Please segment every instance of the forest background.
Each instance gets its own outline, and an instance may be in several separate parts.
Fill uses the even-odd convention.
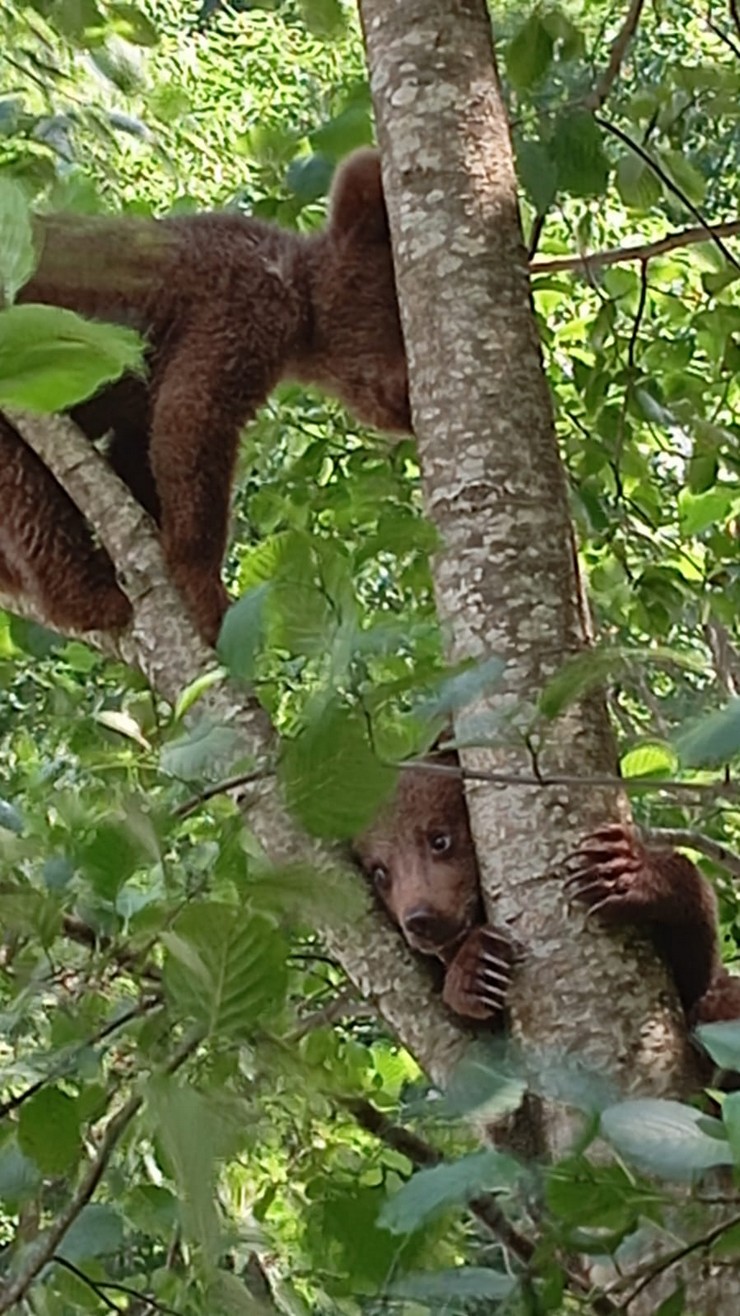
[[[0,1133],[0,1223],[7,1273],[28,1279],[9,1304],[45,1316],[117,1310],[140,1313],[459,1311],[624,1311],[642,1276],[606,1291],[568,1260],[573,1250],[612,1255],[676,1199],[669,1181],[736,1157],[740,1140],[733,1097],[721,1125],[660,1102],[630,1118],[610,1097],[612,1139],[631,1165],[590,1163],[586,1139],[550,1172],[476,1145],[459,1116],[484,1101],[502,1111],[520,1097],[521,1080],[491,1047],[463,1070],[445,1102],[315,935],[317,916],[353,918],[355,896],[323,873],[266,869],[233,798],[206,794],[231,759],[223,728],[186,722],[203,691],[192,686],[174,710],[131,668],[8,612],[0,614],[3,1117]],[[727,765],[740,749],[737,524],[739,501],[736,412],[740,335],[736,253],[740,84],[740,24],[733,6],[694,13],[674,3],[491,10],[511,119],[538,321],[579,544],[603,647],[543,693],[542,717],[553,720],[588,683],[604,681],[639,821],[689,844],[717,885],[725,958],[736,956],[739,799]],[[284,225],[317,226],[336,161],[373,137],[372,111],[358,18],[337,0],[239,7],[44,1],[6,4],[0,16],[0,275],[12,290],[17,190],[42,207],[157,214],[233,204]],[[302,731],[288,777],[299,818],[320,836],[345,838],[368,820],[392,777],[384,763],[422,748],[430,726],[495,682],[498,658],[448,669],[434,607],[430,561],[438,536],[424,514],[415,446],[360,432],[337,406],[300,388],[282,387],[244,436],[227,583],[243,600],[221,654],[289,739]],[[39,408],[66,375],[53,341],[21,343],[0,319],[0,402]],[[702,1221],[707,1252],[720,1261],[736,1256],[738,1220]],[[685,1309],[678,1278],[665,1299],[664,1316]],[[724,1038],[721,1064],[736,1067],[740,1044]],[[682,1251],[673,1237],[661,1260],[669,1276]],[[639,1177],[642,1169],[662,1175],[664,1190]],[[49,1223],[62,1221],[62,1235],[49,1247]]]

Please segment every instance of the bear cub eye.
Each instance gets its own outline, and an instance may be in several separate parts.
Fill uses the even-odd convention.
[[[428,840],[430,848],[435,855],[443,855],[449,853],[452,848],[453,842],[451,833],[443,831],[434,831],[428,834]]]
[[[377,890],[387,890],[390,885],[390,875],[388,870],[383,864],[376,864],[371,871],[371,878]]]

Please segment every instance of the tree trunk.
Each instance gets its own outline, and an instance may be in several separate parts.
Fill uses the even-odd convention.
[[[500,656],[507,662],[503,678],[456,728],[461,740],[471,731],[493,741],[493,748],[463,751],[464,766],[530,776],[556,774],[579,778],[571,784],[543,787],[469,785],[467,792],[487,907],[493,920],[507,923],[527,948],[511,1003],[512,1027],[521,1042],[533,1082],[554,1057],[575,1057],[626,1093],[680,1093],[696,1077],[682,1017],[653,949],[637,935],[611,936],[566,906],[558,867],[590,829],[619,816],[616,790],[589,784],[590,776],[615,772],[615,752],[602,699],[590,697],[569,708],[533,749],[531,729],[539,695],[547,679],[588,640],[566,492],[530,297],[527,262],[521,238],[509,128],[495,69],[485,0],[410,0],[404,5],[362,0],[361,7],[391,226],[427,512],[444,541],[434,569],[438,610],[450,633],[449,658]],[[557,1120],[551,1116],[548,1143],[558,1143]]]

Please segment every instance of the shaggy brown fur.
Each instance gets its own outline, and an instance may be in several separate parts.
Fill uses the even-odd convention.
[[[460,1015],[482,1020],[502,1010],[516,952],[510,935],[483,923],[478,872],[460,778],[414,768],[402,771],[394,799],[369,830],[355,842],[355,853],[389,912],[414,950],[437,957],[446,965],[444,999]],[[674,979],[690,1024],[740,1018],[740,978],[731,975],[721,964],[718,939],[716,900],[712,887],[688,858],[671,850],[645,846],[630,828],[610,824],[589,837],[572,858],[566,890],[606,922],[647,926]],[[448,755],[441,761],[455,764],[455,755]]]
[[[672,850],[644,845],[630,827],[614,824],[600,829],[585,841],[571,861],[576,866],[565,884],[573,896],[586,904],[593,913],[606,922],[647,926],[658,950],[673,975],[683,1006],[691,1023],[740,1018],[740,979],[731,975],[722,965],[718,943],[716,897],[710,884],[687,857]]]
[[[168,568],[204,638],[214,641],[228,600],[219,577],[226,544],[229,503],[239,432],[283,377],[316,383],[340,398],[361,421],[390,431],[410,431],[406,365],[395,291],[390,242],[377,152],[362,149],[350,157],[336,174],[327,229],[310,238],[228,212],[151,221],[124,218],[55,216],[39,220],[40,266],[22,293],[22,300],[52,304],[139,329],[149,341],[147,381],[126,378],[72,412],[90,438],[112,431],[110,463],[159,523]],[[0,416],[0,592],[28,594],[52,624],[79,629],[115,629],[127,623],[131,608],[116,584],[111,563],[96,549],[79,512],[13,428]]]
[[[353,843],[355,854],[393,920],[399,925],[409,945],[423,954],[437,957],[445,966],[443,999],[458,1015],[482,1021],[502,1013],[515,955],[511,937],[484,922],[479,889],[479,876],[460,778],[418,767],[402,770],[393,800],[369,829]],[[454,766],[457,760],[454,755],[435,756],[435,762]]]

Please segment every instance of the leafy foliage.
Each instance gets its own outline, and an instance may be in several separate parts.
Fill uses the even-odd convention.
[[[568,1102],[588,1113],[578,1149],[547,1171],[472,1148],[459,1116],[478,1108],[491,1119],[516,1107],[526,1080],[488,1046],[440,1103],[407,1057],[355,1003],[312,929],[316,907],[350,912],[357,897],[330,874],[268,867],[230,798],[207,787],[243,769],[233,732],[200,715],[199,702],[222,670],[183,692],[173,714],[130,672],[7,614],[0,614],[0,873],[3,915],[0,1224],[11,1274],[65,1209],[101,1147],[110,1146],[98,1183],[33,1285],[34,1308],[48,1316],[136,1308],[201,1313],[438,1311],[573,1312],[591,1302],[567,1269],[574,1252],[629,1261],[646,1222],[694,1225],[700,1208],[683,1189],[712,1165],[740,1165],[738,1098],[724,1097],[719,1120],[677,1103],[594,1102],[601,1076],[579,1076]],[[702,797],[701,788],[737,759],[738,474],[740,327],[737,251],[731,240],[684,241],[639,259],[623,249],[699,223],[736,218],[740,71],[728,18],[709,25],[676,0],[645,9],[618,77],[594,100],[594,69],[605,69],[620,17],[599,0],[576,13],[556,6],[493,12],[515,131],[527,236],[535,247],[534,290],[579,537],[604,644],[568,665],[543,690],[533,732],[542,733],[587,688],[606,682],[620,737],[624,777],[639,780],[642,821],[701,829],[737,846],[740,819],[732,777]],[[0,401],[46,409],[68,405],[140,361],[137,337],[54,309],[13,304],[36,260],[28,206],[154,214],[228,204],[307,230],[319,222],[334,164],[373,136],[370,101],[356,20],[341,0],[270,0],[236,3],[9,0],[0,10],[0,37],[11,88],[0,97]],[[221,634],[220,661],[255,692],[285,736],[280,772],[295,813],[314,835],[348,839],[392,790],[395,760],[426,746],[440,720],[501,674],[497,655],[461,672],[444,669],[427,565],[436,537],[421,515],[415,449],[361,433],[336,405],[285,385],[244,437],[229,581],[240,595]],[[700,1040],[722,1068],[740,1068],[736,1024],[703,1027]],[[740,918],[735,888],[717,877],[726,954],[732,960]],[[369,1100],[391,1123],[393,1134],[379,1139],[352,1116]],[[413,1173],[408,1124],[433,1139],[433,1160]],[[590,1156],[597,1111],[619,1160]],[[676,775],[698,788],[690,815],[669,784]],[[685,1309],[679,1286],[658,1309],[666,1316]],[[737,1253],[732,1227],[711,1246]]]

